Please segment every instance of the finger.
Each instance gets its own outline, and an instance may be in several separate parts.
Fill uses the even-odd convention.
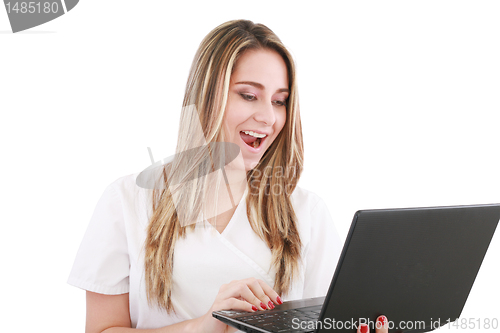
[[[238,281],[233,281],[222,290],[219,295],[219,299],[222,301],[226,299],[233,298],[242,298],[247,302],[253,305],[259,309],[265,310],[267,307],[253,292],[248,285],[249,281],[245,280]]]
[[[378,333],[388,333],[388,321],[386,316],[382,315],[377,318],[375,326],[375,332]]]
[[[277,304],[281,304],[283,303],[279,295],[270,286],[263,281],[258,279],[259,280],[257,280],[266,294],[270,299],[273,303]]]
[[[234,298],[228,298],[218,303],[216,307],[214,307],[214,311],[223,310],[239,310],[251,312],[254,312],[259,310],[256,306],[247,302],[248,301],[241,300]]]
[[[365,324],[360,324],[357,330],[357,333],[369,333],[369,326]]]
[[[276,300],[277,294],[274,290],[267,285],[264,281],[257,279],[250,279],[248,282],[248,286],[252,292],[261,302],[261,307],[264,309],[272,309],[275,307],[272,299]]]

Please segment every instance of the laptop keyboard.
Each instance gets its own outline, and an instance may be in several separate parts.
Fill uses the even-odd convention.
[[[288,332],[299,333],[314,332],[314,329],[306,329],[311,326],[311,322],[316,322],[319,318],[322,305],[318,306],[307,307],[296,309],[288,310],[277,312],[263,312],[257,313],[251,316],[240,317],[235,319],[257,327],[262,328],[274,333],[283,333]],[[300,322],[305,322],[301,326]]]

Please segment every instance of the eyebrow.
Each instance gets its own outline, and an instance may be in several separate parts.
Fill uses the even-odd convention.
[[[264,90],[265,88],[263,85],[257,82],[251,81],[241,81],[239,82],[234,83],[237,84],[244,84],[253,86],[261,90]],[[278,89],[277,92],[282,93],[280,92],[284,92],[289,93],[290,92],[288,88],[280,88],[282,89]]]

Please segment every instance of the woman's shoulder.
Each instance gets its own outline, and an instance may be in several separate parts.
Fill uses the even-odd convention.
[[[142,187],[137,184],[137,177],[141,173],[137,172],[118,177],[109,183],[108,182],[107,190],[111,190],[121,195],[129,196],[138,195],[142,192],[147,192],[148,190]]]
[[[130,208],[132,203],[137,204],[148,200],[151,190],[146,189],[139,186],[136,182],[137,178],[140,173],[136,172],[119,177],[109,183],[108,184],[104,191],[103,198],[108,201],[111,201],[123,205],[126,209]]]
[[[332,219],[327,205],[323,199],[314,192],[298,187],[297,187],[291,196],[293,206],[297,219],[302,241],[305,246],[309,244],[313,243],[321,247],[325,244],[325,238],[337,244],[339,238],[334,223]]]
[[[294,209],[306,209],[310,211],[317,207],[319,203],[320,204],[324,203],[322,199],[315,193],[299,186],[297,186],[294,190],[291,196],[293,205],[294,205]]]
[[[313,192],[297,186],[291,196],[294,211],[302,228],[309,229],[309,228],[320,227],[326,223],[331,223],[331,216],[328,207],[323,199],[315,193]]]
[[[139,173],[137,172],[138,173],[133,173],[122,176],[121,176],[110,182],[108,186],[114,188],[118,190],[126,190],[128,189],[137,187],[136,180]]]

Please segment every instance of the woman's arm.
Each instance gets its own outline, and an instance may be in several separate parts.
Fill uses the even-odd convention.
[[[136,332],[136,329],[131,328],[131,324],[129,308],[129,294],[113,295],[105,295],[86,291],[86,306],[87,310],[86,321],[86,333],[115,333]],[[162,328],[154,329],[137,330],[145,333],[157,333],[196,332],[199,319],[193,319]]]
[[[241,280],[236,280],[222,286],[212,306],[206,314],[200,317],[157,329],[141,329],[140,332],[150,333],[209,332],[222,332],[227,333],[236,332],[237,330],[212,317],[213,311],[234,309],[252,312],[274,308],[274,304],[281,304],[281,300],[276,292],[262,280],[251,278]],[[87,291],[87,308],[86,333],[118,333],[135,332],[136,329],[131,328],[129,305],[129,294],[113,295],[104,295]]]

